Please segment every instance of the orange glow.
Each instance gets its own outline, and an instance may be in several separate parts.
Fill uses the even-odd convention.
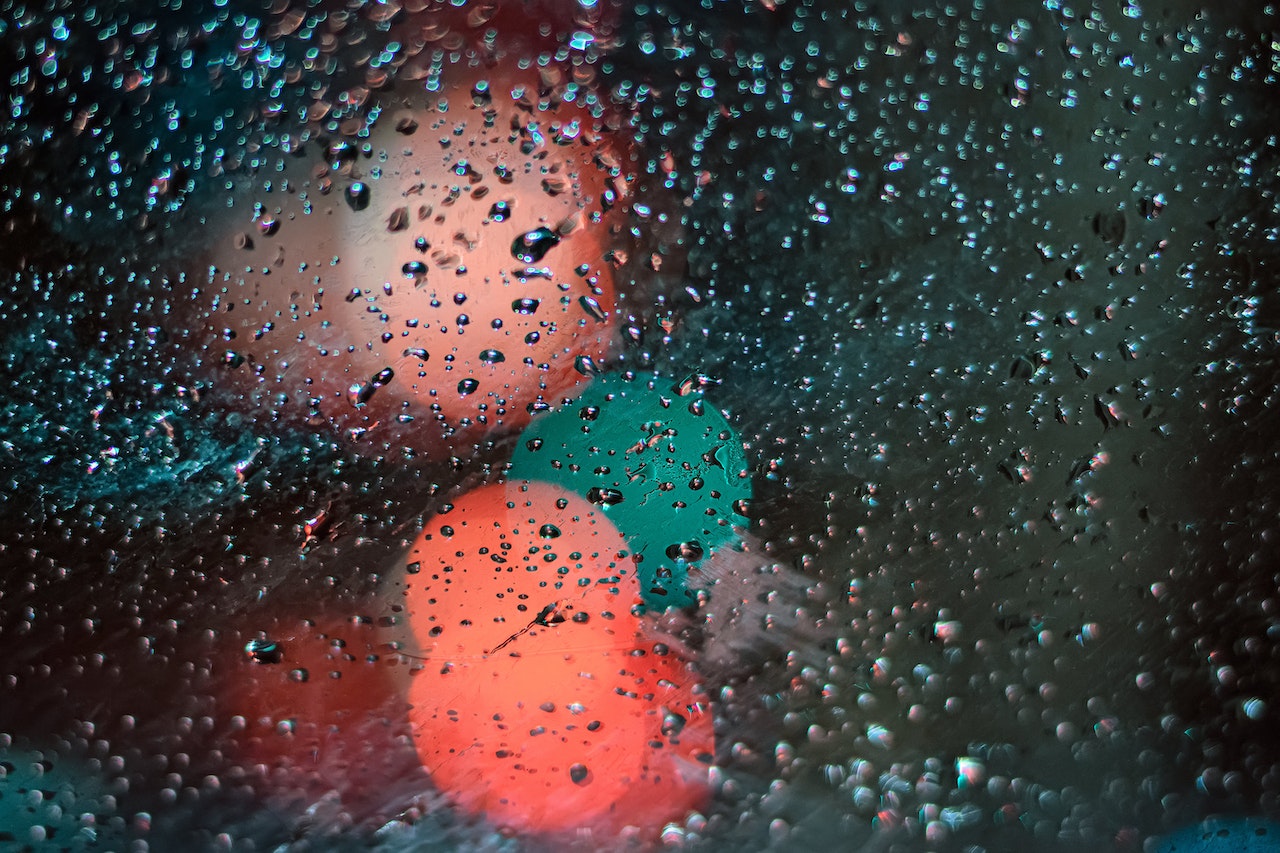
[[[448,31],[449,15],[410,17],[429,44],[400,75],[411,82],[380,96],[376,122],[352,118],[329,127],[344,98],[333,94],[315,104],[310,139],[293,143],[293,156],[276,152],[260,163],[254,181],[234,195],[232,208],[210,220],[211,246],[199,257],[198,294],[186,311],[205,362],[218,369],[219,383],[257,414],[343,429],[352,438],[404,446],[438,458],[492,433],[516,431],[528,422],[528,407],[540,400],[555,402],[609,357],[617,334],[615,268],[619,265],[632,153],[617,133],[617,112],[600,101],[591,65],[532,61],[524,54],[472,46],[476,33]],[[457,44],[452,53],[433,48]]]
[[[277,601],[256,618],[238,619],[244,629],[226,633],[230,644],[221,655],[224,665],[216,676],[219,709],[226,715],[244,718],[234,737],[236,761],[245,768],[261,767],[270,783],[263,795],[277,796],[291,789],[309,790],[315,797],[330,791],[340,779],[344,805],[355,814],[375,813],[395,796],[384,784],[387,777],[415,779],[418,757],[403,744],[406,729],[400,667],[379,645],[381,639],[372,624],[294,602]]]
[[[600,510],[554,485],[532,484],[483,487],[463,497],[452,512],[434,519],[404,559],[404,605],[419,670],[410,678],[409,694],[414,741],[423,764],[437,784],[463,808],[514,831],[554,835],[574,830],[613,834],[630,825],[650,833],[706,804],[708,765],[715,746],[710,717],[702,715],[694,678],[684,660],[642,634],[641,620],[630,612],[639,595],[625,541]]]

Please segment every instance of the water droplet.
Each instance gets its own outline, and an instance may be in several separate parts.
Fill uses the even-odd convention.
[[[624,499],[620,490],[610,488],[592,487],[587,494],[587,498],[590,502],[607,507],[622,503]]]
[[[411,135],[418,129],[419,125],[418,121],[410,114],[404,114],[397,117],[394,126],[396,131],[404,135]]]
[[[362,182],[355,182],[348,187],[345,193],[345,198],[349,207],[355,211],[362,211],[368,207],[370,200],[370,191],[368,185]]]
[[[546,253],[560,242],[560,237],[547,227],[540,227],[523,234],[512,243],[512,254],[515,259],[523,263],[530,264],[540,261]]]
[[[1148,220],[1153,220],[1159,217],[1165,208],[1167,204],[1166,196],[1162,193],[1158,193],[1152,197],[1143,199],[1140,204],[1142,215]]]
[[[1093,221],[1093,230],[1103,242],[1113,246],[1119,246],[1124,239],[1126,228],[1126,221],[1124,211],[1119,209],[1110,211],[1101,211],[1096,214]]]
[[[589,769],[584,765],[580,763],[575,763],[570,768],[569,772],[571,780],[576,784],[584,786],[590,783],[591,779],[591,775]]]
[[[520,314],[529,315],[536,312],[540,304],[540,300],[526,297],[512,301],[512,310]]]
[[[490,219],[496,222],[503,222],[507,220],[511,213],[511,204],[507,201],[498,201],[492,205],[488,214]]]
[[[692,393],[703,393],[713,387],[720,385],[720,380],[703,374],[692,374],[672,389],[678,396],[686,396]]]
[[[580,296],[579,302],[584,311],[596,321],[605,321],[608,317],[608,312],[604,310],[597,299],[591,296]]]
[[[688,562],[696,562],[702,558],[704,554],[704,550],[701,544],[696,541],[686,541],[688,542],[675,543],[667,547],[665,552],[668,558],[673,559],[679,559]]]
[[[403,353],[403,357],[414,358],[422,362],[425,362],[429,360],[429,352],[424,348],[406,348]]]
[[[539,529],[539,537],[547,539],[561,537],[561,531],[557,526],[547,523],[549,524],[543,524]]]
[[[571,184],[565,177],[558,175],[552,175],[545,177],[542,181],[542,189],[549,195],[555,197],[567,192],[571,189]]]
[[[486,364],[495,364],[505,362],[505,356],[501,351],[494,349],[486,349],[480,353],[479,359]]]
[[[370,383],[354,383],[349,386],[347,396],[351,405],[356,408],[361,408],[372,398],[377,389]]]
[[[474,378],[469,377],[460,381],[457,385],[457,390],[460,395],[465,396],[469,395],[478,390],[479,385],[479,381]]]
[[[273,641],[262,639],[255,639],[245,645],[244,650],[246,657],[255,664],[275,664],[281,662],[283,655],[283,649]]]

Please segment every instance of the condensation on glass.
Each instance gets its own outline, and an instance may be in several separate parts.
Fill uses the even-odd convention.
[[[1276,7],[1260,4],[1014,2],[954,4],[747,0],[627,4],[562,0],[11,2],[0,4],[0,274],[0,648],[0,847],[19,849],[580,849],[1163,850],[1274,849],[1280,780],[1277,743],[1277,306]]]

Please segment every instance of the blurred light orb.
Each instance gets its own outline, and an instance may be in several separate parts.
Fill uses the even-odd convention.
[[[518,832],[552,836],[579,830],[613,835],[630,825],[652,834],[705,804],[714,739],[705,701],[687,664],[674,654],[654,655],[632,608],[639,601],[635,567],[624,539],[600,509],[553,484],[520,482],[482,487],[463,496],[445,517],[432,520],[405,556],[399,580],[410,635],[400,639],[417,671],[409,678],[412,736],[421,760],[434,782],[464,810]]]

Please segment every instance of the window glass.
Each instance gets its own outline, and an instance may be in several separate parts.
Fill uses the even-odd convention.
[[[0,4],[0,340],[0,847],[36,850],[577,849],[1165,850],[1276,849],[1277,539],[1276,8],[1261,4],[1013,2],[964,4],[746,0],[625,4],[593,0],[166,0]]]

